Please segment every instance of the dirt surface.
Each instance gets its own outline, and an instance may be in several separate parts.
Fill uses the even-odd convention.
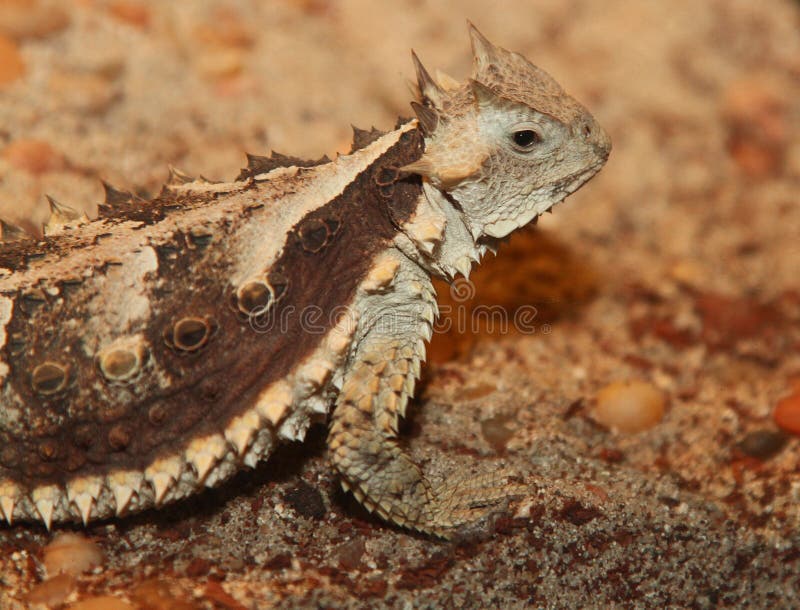
[[[464,285],[442,297],[453,319],[474,319],[475,305],[498,305],[518,318],[509,328],[450,329],[436,334],[424,381],[403,434],[411,452],[435,477],[508,468],[530,487],[489,540],[458,546],[399,531],[372,518],[340,490],[325,460],[324,429],[315,430],[304,444],[284,447],[270,462],[186,503],[87,529],[105,557],[89,574],[48,578],[43,565],[52,536],[39,526],[0,526],[0,607],[142,608],[463,607],[799,607],[800,599],[800,205],[800,4],[788,0],[646,1],[614,0],[461,1],[377,3],[365,0],[205,1],[183,2],[6,0],[0,3],[0,216],[36,230],[48,215],[44,193],[93,214],[102,195],[99,177],[144,195],[157,192],[170,164],[215,180],[235,176],[247,150],[315,157],[349,149],[350,124],[388,128],[409,111],[410,46],[427,62],[461,79],[469,73],[467,16],[496,43],[521,52],[551,73],[593,112],[614,140],[613,156],[600,176],[531,230],[516,237]],[[666,400],[666,412],[635,433],[617,433],[595,417],[598,392],[614,381],[641,381]],[[637,397],[633,407],[649,410],[648,398]]]

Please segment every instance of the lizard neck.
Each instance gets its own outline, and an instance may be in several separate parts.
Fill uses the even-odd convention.
[[[398,247],[408,256],[417,262],[432,275],[451,281],[459,274],[468,277],[473,263],[477,263],[488,250],[492,249],[490,244],[476,241],[473,236],[473,231],[458,201],[426,181],[420,194],[414,215],[402,227],[402,231],[397,240]]]

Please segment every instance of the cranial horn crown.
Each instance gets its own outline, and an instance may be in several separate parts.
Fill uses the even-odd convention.
[[[434,107],[441,108],[445,93],[438,83],[434,80],[422,64],[415,52],[412,50],[412,57],[415,67],[417,75],[418,86],[424,102],[430,102]]]
[[[484,106],[495,102],[498,98],[497,94],[489,87],[482,83],[474,79],[470,79],[470,85],[474,96],[479,106]]]
[[[419,124],[422,131],[425,136],[432,135],[438,126],[439,118],[438,113],[433,109],[413,101],[412,100],[411,105],[418,118]]]
[[[472,23],[468,21],[470,37],[474,60],[473,75],[477,75],[489,65],[497,59],[497,48],[482,34],[478,30]]]

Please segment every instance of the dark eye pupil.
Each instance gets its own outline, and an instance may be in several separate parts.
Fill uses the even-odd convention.
[[[528,147],[534,144],[540,140],[539,136],[535,131],[531,130],[522,130],[514,133],[513,135],[513,139],[516,144],[521,147]]]

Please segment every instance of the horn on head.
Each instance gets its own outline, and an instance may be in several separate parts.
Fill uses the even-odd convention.
[[[412,56],[417,76],[417,80],[419,89],[424,101],[429,101],[434,107],[441,108],[445,93],[441,87],[432,77],[422,64],[415,52],[412,49]]]
[[[473,54],[474,62],[473,74],[477,75],[485,68],[496,60],[498,56],[498,50],[472,23],[468,21],[469,32]]]

